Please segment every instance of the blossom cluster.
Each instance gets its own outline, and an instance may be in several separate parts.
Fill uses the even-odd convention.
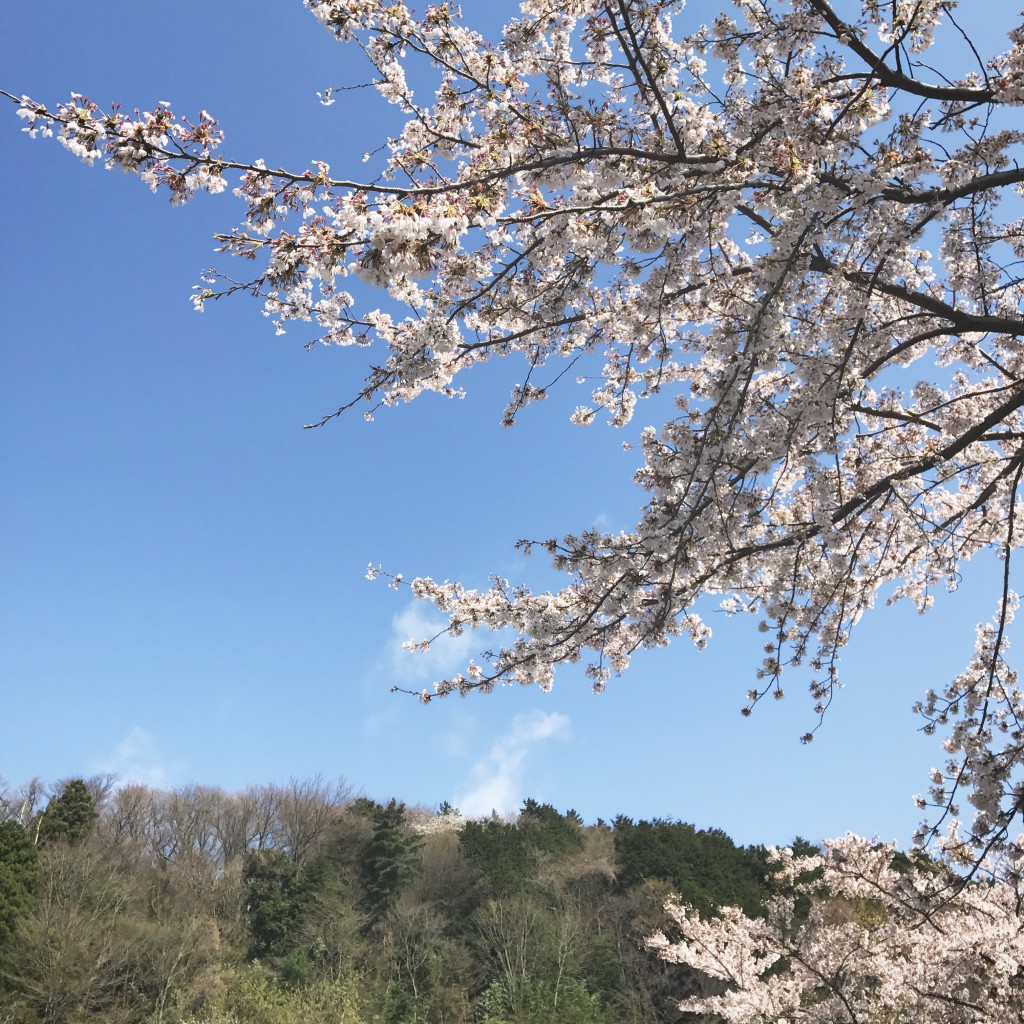
[[[444,833],[460,832],[467,820],[457,809],[440,811],[436,814],[413,821],[411,825],[412,831],[419,835],[434,835]]]
[[[671,901],[667,908],[676,937],[658,933],[650,938],[648,946],[667,962],[686,965],[708,980],[712,993],[682,1000],[681,1011],[714,1015],[730,1024],[800,1021],[804,1024],[854,1024],[861,1021],[904,1021],[919,1024],[977,1024],[1020,1019],[1024,1006],[1024,929],[1019,912],[1020,849],[1002,862],[1007,874],[967,882],[942,861],[897,854],[893,846],[849,836],[828,842],[821,856],[794,856],[791,850],[771,850],[775,885],[786,894],[772,899],[764,917],[749,918],[736,908],[726,908],[719,918],[705,919],[694,911]]]
[[[53,112],[24,95],[19,99],[18,116],[26,121],[24,129],[30,136],[55,137],[61,145],[88,166],[100,159],[108,169],[119,168],[124,172],[137,174],[155,191],[162,185],[170,190],[172,201],[179,203],[191,198],[198,190],[216,194],[227,188],[222,165],[211,156],[224,137],[216,121],[204,110],[194,124],[186,119],[177,120],[168,101],[159,102],[154,111],[134,112],[134,117],[121,113],[117,106],[107,114],[85,96],[73,92],[70,102],[58,104]],[[183,156],[187,166],[178,166]]]

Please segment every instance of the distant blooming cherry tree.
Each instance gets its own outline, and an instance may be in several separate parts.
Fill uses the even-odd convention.
[[[1004,580],[967,670],[918,705],[928,731],[944,729],[947,763],[934,773],[929,801],[954,821],[962,794],[975,806],[963,841],[995,851],[1024,805],[1022,695],[1004,659],[1017,598],[1011,589],[1011,556],[1022,538],[1018,497],[1024,466],[1024,288],[1020,106],[1024,100],[1024,28],[1008,23],[1005,53],[979,54],[947,0],[738,0],[708,25],[683,25],[683,0],[528,0],[494,43],[466,27],[451,4],[431,5],[418,17],[399,0],[304,0],[323,27],[370,59],[378,91],[407,118],[374,181],[340,180],[324,162],[293,171],[221,159],[219,125],[207,112],[187,121],[163,104],[148,112],[103,111],[82,95],[53,107],[12,95],[29,134],[51,135],[82,160],[123,168],[182,202],[199,192],[231,191],[246,207],[241,226],[220,236],[222,250],[253,263],[252,279],[209,277],[195,292],[196,307],[237,290],[255,291],[280,329],[297,322],[324,344],[366,346],[371,364],[363,386],[347,405],[371,411],[431,392],[456,396],[471,365],[518,353],[525,368],[502,415],[508,425],[566,374],[588,385],[572,423],[627,425],[646,401],[660,422],[638,431],[636,482],[646,501],[634,529],[620,534],[591,529],[538,543],[568,580],[561,591],[539,593],[498,580],[482,592],[421,577],[408,585],[448,616],[450,633],[481,627],[515,637],[422,698],[516,682],[550,686],[558,664],[583,662],[596,690],[628,666],[632,653],[685,635],[701,647],[711,635],[697,609],[707,595],[759,620],[767,650],[745,710],[779,686],[783,670],[805,669],[816,711],[823,714],[837,684],[837,657],[857,619],[880,597],[928,609],[935,587],[955,587],[965,560],[989,550],[1004,561]],[[388,292],[387,310],[364,307],[353,277]]]
[[[710,980],[719,994],[682,1001],[683,1011],[712,1014],[730,1024],[759,1024],[770,1021],[810,1024],[860,1024],[865,1021],[916,1024],[973,1024],[1020,1020],[1024,1011],[1024,933],[1020,888],[1004,879],[987,878],[967,885],[934,862],[894,858],[894,848],[849,836],[826,844],[824,856],[794,857],[789,850],[771,851],[779,881],[792,894],[775,898],[765,918],[750,919],[737,909],[728,907],[719,918],[704,920],[687,908],[670,904],[668,913],[683,937],[675,942],[658,933],[648,943],[666,961],[685,964]],[[1014,852],[1008,875],[1020,878],[1019,850]]]

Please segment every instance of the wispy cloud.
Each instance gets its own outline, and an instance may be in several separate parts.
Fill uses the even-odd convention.
[[[456,802],[464,816],[473,817],[487,815],[493,810],[500,814],[509,813],[517,809],[524,798],[523,785],[527,756],[536,744],[553,737],[566,737],[570,722],[566,715],[555,712],[533,712],[516,716],[509,731],[497,740],[486,755],[476,762],[470,772],[470,789],[457,795]]]
[[[110,756],[93,762],[92,770],[98,773],[114,773],[120,783],[138,783],[157,788],[166,788],[169,784],[169,771],[157,751],[153,736],[139,726],[134,726],[127,735],[115,748]]]
[[[388,647],[388,665],[394,680],[405,683],[418,683],[431,681],[456,673],[464,668],[476,643],[469,630],[458,637],[443,635],[432,641],[428,650],[411,652],[401,648],[404,643],[432,638],[445,628],[446,622],[437,615],[431,615],[431,607],[415,599],[392,620],[392,634]]]

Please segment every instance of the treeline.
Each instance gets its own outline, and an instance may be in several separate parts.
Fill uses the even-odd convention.
[[[728,904],[754,913],[771,891],[763,849],[736,846],[725,833],[667,820],[584,824],[578,815],[527,799],[516,819],[463,820],[447,805],[437,813],[356,797],[347,785],[317,778],[233,793],[202,785],[167,791],[97,779],[65,781],[48,794],[38,782],[0,796],[0,1024],[370,1024],[603,1024],[677,1021],[676,1002],[699,982],[645,950],[644,937],[669,925],[661,907],[672,892],[706,912]]]

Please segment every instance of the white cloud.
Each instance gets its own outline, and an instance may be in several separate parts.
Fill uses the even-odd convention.
[[[153,736],[139,726],[134,726],[127,735],[115,748],[113,752],[108,758],[93,762],[92,771],[99,773],[114,773],[121,784],[134,783],[142,784],[156,788],[166,788],[169,783],[169,773],[156,749]]]
[[[419,641],[432,638],[445,628],[445,620],[430,614],[430,608],[421,601],[414,600],[392,620],[392,636],[389,642],[389,666],[394,679],[406,683],[430,682],[453,674],[465,668],[476,642],[470,630],[457,637],[445,634],[432,641],[428,650],[411,652],[402,649],[402,645],[408,641]]]
[[[470,789],[457,795],[455,802],[465,817],[487,816],[493,810],[501,814],[513,812],[520,806],[524,798],[523,785],[527,754],[534,745],[552,737],[565,737],[571,720],[566,715],[555,712],[535,712],[516,716],[509,731],[495,742],[488,753],[475,763],[470,773]]]

